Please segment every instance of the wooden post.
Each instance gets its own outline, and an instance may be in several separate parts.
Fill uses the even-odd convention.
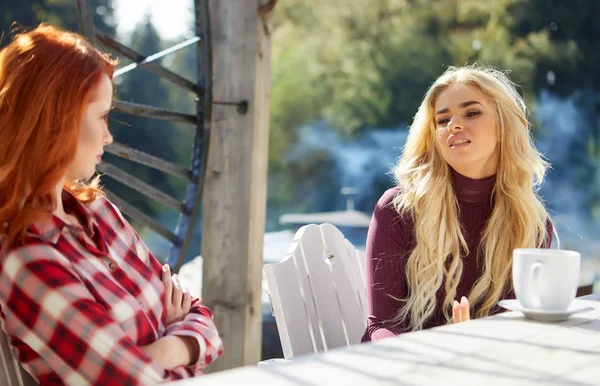
[[[209,0],[213,55],[213,103],[210,143],[203,197],[203,220],[202,255],[204,259],[203,286],[203,302],[214,311],[216,325],[224,341],[225,355],[207,369],[211,372],[257,363],[260,359],[262,336],[261,290],[266,203],[269,129],[270,53],[269,32],[258,12],[259,0]],[[224,105],[219,102],[248,102],[247,113],[240,112],[236,106]]]

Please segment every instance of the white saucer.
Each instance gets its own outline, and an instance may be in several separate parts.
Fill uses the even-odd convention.
[[[593,308],[589,306],[584,302],[574,299],[565,311],[551,311],[536,309],[531,309],[525,308],[519,303],[517,299],[506,299],[498,302],[498,305],[509,310],[522,312],[526,318],[542,321],[554,322],[563,321],[569,318],[571,315],[588,311],[593,310]]]

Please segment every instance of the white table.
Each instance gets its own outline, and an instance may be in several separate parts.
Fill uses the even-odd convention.
[[[174,386],[230,385],[290,386],[337,385],[493,385],[600,385],[600,294],[582,297],[594,310],[572,316],[569,320],[558,323],[546,323],[527,320],[518,312],[509,312],[486,318],[398,336],[375,342],[304,357],[287,364],[275,364],[261,367],[251,366],[171,383]]]

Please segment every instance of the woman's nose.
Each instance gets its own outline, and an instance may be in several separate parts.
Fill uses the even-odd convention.
[[[448,123],[447,128],[448,126],[448,130],[453,131],[459,131],[463,129],[462,124],[459,117],[453,116]]]

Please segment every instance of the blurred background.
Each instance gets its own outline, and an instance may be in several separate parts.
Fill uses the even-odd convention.
[[[600,259],[600,27],[596,18],[600,13],[599,0],[280,0],[274,13],[268,203],[264,261],[280,260],[301,220],[281,221],[284,214],[342,211],[352,207],[369,217],[380,194],[394,183],[388,171],[401,152],[410,122],[428,86],[449,66],[476,62],[510,70],[510,78],[519,85],[527,102],[538,148],[553,165],[540,192],[552,214],[563,248],[579,250],[589,265]],[[193,36],[193,0],[91,0],[96,29],[127,44],[143,55],[150,55]],[[109,120],[117,141],[183,165],[189,164],[191,147],[189,126],[114,113]],[[0,11],[1,45],[9,42],[12,22],[27,27],[46,22],[78,31],[74,0],[1,0]],[[193,97],[145,71],[134,71],[117,80],[119,99],[158,106],[192,114],[196,113]],[[152,202],[136,192],[106,177],[102,180],[108,188],[173,230],[179,214]],[[179,199],[183,199],[184,182],[106,154],[107,160]],[[195,44],[164,59],[161,64],[195,81]],[[170,244],[152,231],[133,223],[159,259],[166,256]],[[364,247],[366,226],[341,227],[358,248]],[[201,233],[200,222],[187,260],[191,261],[200,251]]]

